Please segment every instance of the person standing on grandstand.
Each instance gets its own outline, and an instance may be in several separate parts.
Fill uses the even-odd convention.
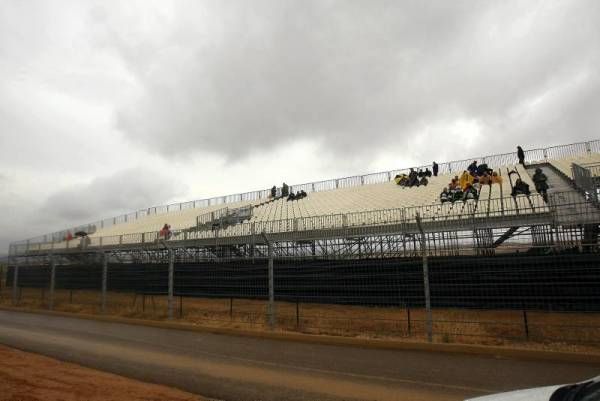
[[[271,188],[271,197],[274,198],[276,197],[277,189],[275,185]]]
[[[437,177],[439,169],[439,168],[438,164],[434,161],[432,165],[433,175],[435,177]]]
[[[519,163],[525,166],[525,161],[524,163],[525,157],[525,155],[523,149],[522,150],[521,146],[517,146],[517,154],[519,161]]]
[[[535,173],[532,178],[535,185],[536,190],[541,194],[543,198],[546,203],[548,202],[548,198],[547,191],[549,187],[547,181],[547,177],[540,168],[536,168]]]
[[[165,239],[170,239],[171,235],[170,226],[166,222],[161,230],[160,229],[159,236]]]
[[[287,197],[289,194],[289,186],[284,182],[282,185],[282,194],[281,192],[282,197]]]

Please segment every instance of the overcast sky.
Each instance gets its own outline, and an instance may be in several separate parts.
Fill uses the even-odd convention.
[[[527,148],[597,138],[600,124],[600,1],[549,1],[372,1],[258,1],[56,1],[0,0],[0,254],[6,251],[9,242],[157,204],[267,188],[277,182],[299,183],[513,150],[518,143]]]

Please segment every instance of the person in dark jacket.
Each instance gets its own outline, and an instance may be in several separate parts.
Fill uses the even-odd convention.
[[[472,176],[476,176],[478,170],[477,161],[473,161],[467,168],[467,170]]]
[[[529,196],[530,192],[529,185],[521,180],[519,177],[516,181],[511,194],[514,197],[520,194],[523,194]]]
[[[409,173],[407,186],[410,187],[417,186],[419,185],[418,174],[415,170],[411,168]]]
[[[434,161],[432,166],[433,174],[434,177],[437,177],[439,171],[439,167],[437,163]]]
[[[541,194],[545,202],[548,202],[547,191],[549,187],[547,181],[547,177],[540,168],[536,168],[535,172],[532,178],[537,192]]]
[[[424,176],[426,177],[430,177],[428,178],[432,177],[432,173],[427,167],[424,172]]]
[[[490,175],[493,171],[494,170],[490,169],[486,163],[481,163],[477,168],[477,174],[478,176],[482,176],[485,174],[486,174]]]
[[[274,198],[276,197],[277,189],[275,185],[271,188],[271,197]]]
[[[289,194],[289,186],[284,182],[282,185],[282,191],[281,193],[282,197],[287,197]]]
[[[517,146],[517,154],[520,165],[521,163],[524,167],[525,163],[524,161],[525,159],[525,155],[523,149],[519,146]]]

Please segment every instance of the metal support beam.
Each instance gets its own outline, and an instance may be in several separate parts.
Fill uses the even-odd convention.
[[[18,282],[19,268],[18,264],[14,264],[16,265],[13,265],[13,274],[12,295],[12,303],[15,307],[18,303]]]
[[[433,338],[432,333],[432,312],[431,307],[430,286],[429,281],[428,260],[426,244],[426,239],[424,231],[421,224],[421,219],[418,212],[416,215],[416,221],[418,226],[421,233],[421,247],[423,270],[424,294],[425,298],[426,314],[426,330],[427,338],[428,342],[432,342]]]
[[[101,307],[101,312],[104,313],[106,312],[107,296],[107,290],[108,268],[108,253],[103,253],[103,257],[102,280],[102,284]]]
[[[275,325],[275,315],[274,292],[274,282],[273,259],[273,249],[272,244],[269,240],[264,231],[261,234],[263,238],[267,244],[268,250],[268,290],[269,294],[268,311],[268,321],[270,329],[274,329]]]
[[[51,257],[50,262],[50,269],[51,267],[50,275],[50,279],[49,300],[49,310],[53,310],[54,308],[55,289],[56,277],[56,265],[55,261],[53,257]]]
[[[168,282],[168,319],[172,321],[174,314],[174,302],[173,298],[174,290],[174,251],[171,249],[169,249],[169,259]]]

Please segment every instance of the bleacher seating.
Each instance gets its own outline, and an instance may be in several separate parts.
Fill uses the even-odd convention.
[[[478,200],[440,204],[439,195],[455,175],[460,175],[461,170],[430,178],[427,186],[409,188],[396,185],[394,181],[313,192],[309,191],[308,196],[300,200],[288,201],[284,198],[246,201],[195,208],[190,208],[142,217],[126,222],[105,227],[96,227],[96,232],[90,235],[92,246],[97,245],[102,237],[104,245],[124,241],[124,237],[132,238],[141,233],[155,233],[145,238],[157,238],[156,234],[165,223],[170,224],[177,240],[181,238],[180,231],[186,231],[186,238],[204,238],[202,233],[194,233],[191,228],[197,226],[197,217],[226,207],[232,209],[247,206],[253,206],[252,217],[245,222],[261,224],[281,222],[273,231],[301,230],[341,226],[344,214],[355,225],[384,224],[398,220],[398,210],[403,208],[410,219],[418,208],[423,219],[436,220],[448,220],[475,213],[479,216],[494,216],[548,211],[548,207],[539,196],[526,197],[520,194],[514,201],[510,196],[512,189],[507,173],[514,169],[535,195],[535,185],[522,165],[490,166],[503,177],[503,185],[482,186]],[[581,163],[600,162],[600,153],[548,161],[567,176],[571,176],[571,162]],[[223,228],[220,236],[247,234],[245,224],[233,224]],[[304,218],[324,217],[317,223],[308,221]],[[77,247],[80,239],[73,239],[68,247]],[[66,241],[51,245],[57,248],[66,247]]]

